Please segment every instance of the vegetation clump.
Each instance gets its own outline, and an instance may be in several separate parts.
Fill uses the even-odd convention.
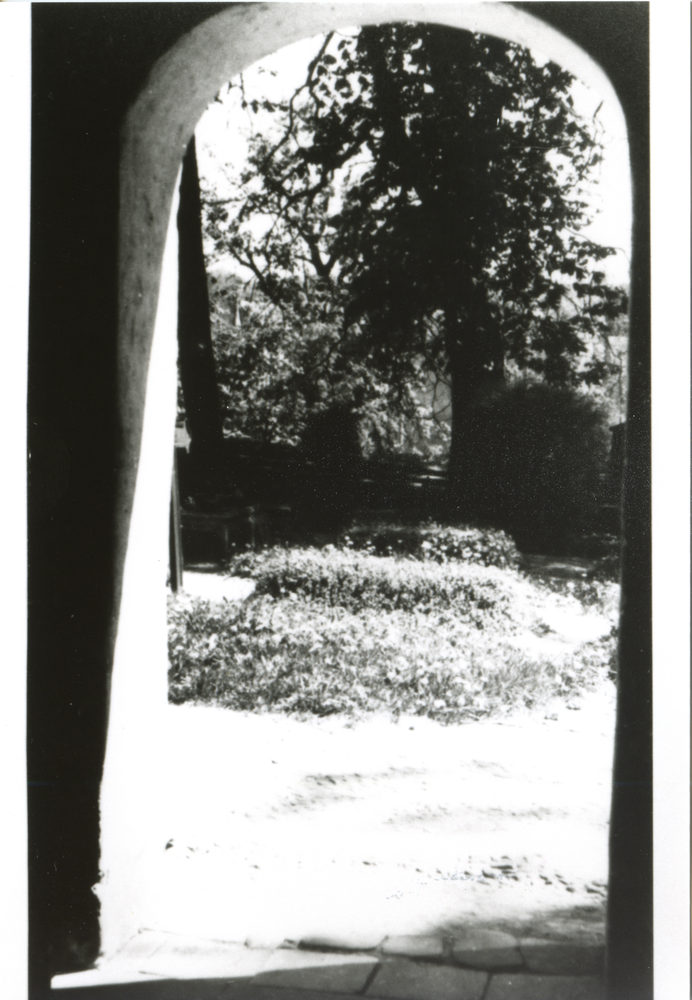
[[[609,452],[609,433],[603,410],[593,398],[576,390],[528,381],[498,388],[469,411],[464,431],[465,443],[463,470],[465,501],[471,513],[479,513],[510,531],[530,527],[544,534],[560,536],[592,530],[598,513]]]
[[[362,549],[378,555],[408,556],[417,559],[445,563],[454,561],[502,568],[517,568],[520,564],[520,554],[513,539],[502,530],[467,526],[460,527],[446,526],[431,523],[420,526],[411,526],[395,524],[364,525],[353,527],[343,537],[343,544],[358,550]]]
[[[617,585],[594,581],[577,590],[567,581],[558,593],[512,569],[451,561],[421,546],[418,558],[385,556],[351,549],[275,549],[235,557],[233,572],[256,580],[256,593],[246,601],[213,603],[183,596],[169,598],[169,698],[174,702],[192,701],[219,704],[236,710],[283,712],[320,716],[337,713],[355,717],[370,712],[424,716],[447,723],[483,718],[544,704],[556,697],[569,699],[604,680],[614,670]],[[582,615],[586,608],[607,618],[598,641],[540,643],[552,628],[543,620],[547,606]]]
[[[227,433],[298,443],[312,418],[340,405],[356,417],[370,446],[409,450],[448,461],[451,483],[461,489],[467,412],[481,392],[521,375],[597,394],[622,372],[610,340],[628,310],[625,290],[608,284],[605,263],[617,251],[584,237],[592,217],[591,194],[605,145],[598,112],[584,117],[577,109],[577,82],[567,71],[511,42],[430,25],[406,23],[370,26],[321,38],[296,90],[272,96],[267,65],[231,81],[217,98],[223,107],[247,120],[247,153],[242,161],[203,173],[204,236],[208,267],[222,265],[232,279],[211,278],[212,323]],[[442,386],[448,398],[440,409],[437,391]]]
[[[489,617],[507,612],[512,593],[502,575],[492,568],[481,568],[473,565],[447,564],[443,573],[435,562],[382,556],[328,546],[323,549],[312,548],[292,549],[275,547],[260,553],[246,553],[232,560],[232,573],[256,580],[256,592],[276,598],[297,597],[323,607],[339,607],[355,613],[367,609],[383,612],[400,611],[417,611],[423,613],[452,609],[459,618],[481,628]]]

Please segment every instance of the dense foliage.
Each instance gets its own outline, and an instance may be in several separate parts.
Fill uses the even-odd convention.
[[[251,274],[269,309],[260,334],[279,351],[276,374],[283,391],[309,409],[334,398],[365,414],[369,405],[383,416],[398,408],[414,419],[417,399],[410,391],[427,374],[452,380],[452,472],[463,454],[466,412],[482,386],[503,378],[506,371],[531,371],[550,383],[592,385],[609,376],[612,366],[598,346],[626,305],[624,294],[607,286],[599,265],[613,250],[596,246],[579,234],[589,219],[584,187],[601,154],[595,125],[579,119],[571,94],[572,76],[551,63],[538,64],[527,50],[501,40],[422,25],[400,24],[364,28],[352,36],[328,35],[309,67],[304,85],[287,102],[241,99],[255,126],[245,171],[237,178],[232,209],[211,196],[207,200],[207,235],[218,256],[230,255]],[[251,356],[234,359],[237,371],[251,372]],[[295,369],[285,378],[285,359],[295,359]],[[295,341],[312,345],[305,354]]]
[[[182,595],[169,599],[170,700],[211,702],[242,710],[355,715],[375,711],[426,716],[446,722],[457,722],[543,704],[555,697],[569,699],[613,674],[618,591],[616,584],[593,581],[564,581],[547,584],[522,577],[516,570],[449,559],[444,546],[465,536],[429,527],[426,535],[440,544],[421,542],[414,555],[394,558],[348,548],[273,550],[236,557],[232,572],[250,576],[256,583],[255,595],[243,602],[214,604]],[[596,611],[609,621],[602,638],[577,648],[548,643],[543,650],[539,639],[551,631],[542,618],[548,606],[572,612]],[[493,558],[504,560],[511,547],[506,538],[497,538]],[[469,532],[478,556],[483,539]],[[416,537],[402,529],[400,538]]]
[[[453,614],[414,615],[398,612],[383,613],[366,608],[355,614],[340,608],[329,615],[309,601],[274,600],[265,596],[242,603],[212,605],[202,600],[169,599],[170,701],[191,701],[212,702],[239,710],[354,715],[375,711],[426,716],[445,722],[461,722],[544,703],[553,697],[571,698],[604,678],[614,651],[611,637],[571,655],[532,655],[503,640],[501,631],[469,633]]]
[[[509,530],[533,527],[539,533],[566,535],[580,533],[593,526],[601,498],[610,445],[610,435],[603,411],[590,397],[571,390],[542,383],[525,382],[497,389],[471,410],[465,429],[462,472],[466,480],[467,513],[485,518]]]
[[[444,526],[433,524],[418,526],[406,526],[397,524],[355,525],[344,535],[343,542],[345,546],[360,549],[379,555],[407,556],[442,563],[453,561],[502,568],[517,568],[521,559],[513,539],[503,531],[466,526],[462,527]]]
[[[334,301],[324,303],[324,292],[316,285],[300,303],[276,305],[257,283],[244,283],[233,274],[213,273],[208,277],[211,320],[217,377],[226,433],[259,441],[301,444],[319,416],[345,410],[357,417],[360,450],[366,455],[401,451],[439,457],[448,439],[448,428],[433,417],[434,386],[422,365],[404,381],[391,381],[372,364],[355,326],[344,332],[341,313]]]
[[[256,592],[278,598],[294,596],[328,607],[342,607],[354,613],[366,609],[381,611],[414,611],[428,613],[438,610],[453,610],[458,620],[482,629],[490,618],[506,616],[511,592],[500,572],[491,568],[449,562],[442,573],[435,562],[384,557],[328,546],[323,549],[273,549],[258,553],[249,553],[236,557],[230,566],[234,575],[250,577],[257,582]]]

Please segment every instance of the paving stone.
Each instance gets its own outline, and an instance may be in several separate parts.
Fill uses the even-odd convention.
[[[378,963],[376,958],[368,956],[279,949],[273,953],[262,972],[252,979],[252,986],[277,986],[288,988],[349,993],[356,993],[362,990]]]
[[[605,950],[602,945],[538,939],[520,939],[519,946],[526,965],[529,971],[551,975],[590,975],[602,973],[604,964]]]
[[[453,940],[452,949],[455,960],[461,964],[490,970],[518,966],[522,965],[522,959],[517,940],[511,935],[504,932],[482,929],[476,930],[472,929]]]
[[[551,938],[594,944],[605,945],[605,921],[590,921],[586,925],[582,919],[568,918],[557,920],[545,921],[542,933],[548,932]]]
[[[390,1000],[481,1000],[488,980],[488,975],[484,973],[458,969],[446,966],[424,965],[412,962],[395,960],[383,963],[366,992],[366,996],[372,998],[390,998]]]
[[[333,1000],[339,996],[332,991],[305,989],[289,989],[282,987],[260,986],[244,983],[230,983],[218,1000]],[[161,998],[161,1000],[168,1000],[168,998]],[[159,1000],[152,997],[151,1000]]]
[[[154,974],[143,973],[118,967],[112,967],[107,964],[100,967],[76,973],[70,973],[54,976],[51,983],[51,990],[62,990],[74,988],[83,989],[87,987],[121,984],[128,984],[140,982],[160,982],[161,978]]]
[[[307,949],[313,948],[352,951],[367,951],[375,949],[382,943],[384,937],[382,933],[377,931],[372,932],[362,931],[345,931],[323,935],[311,935],[300,940],[300,947]]]
[[[175,979],[230,978],[251,978],[263,969],[274,952],[267,949],[251,949],[239,944],[181,937],[172,937],[149,958],[140,962],[140,971]]]
[[[228,994],[228,981],[224,979],[182,980],[173,980],[157,979],[155,981],[114,984],[81,988],[70,988],[56,993],[56,1000],[116,1000],[229,1000],[235,998],[248,1000],[279,1000],[277,991],[277,996],[255,997],[246,986],[239,986],[235,992]],[[290,998],[282,995],[281,1000],[320,1000],[313,994],[306,994],[301,997]],[[334,1000],[332,995],[328,1000]]]
[[[247,976],[253,975],[262,968],[272,952],[268,950],[261,954],[257,952],[251,953],[241,945],[197,939],[162,932],[144,931],[129,941],[110,959],[100,962],[97,968],[54,978],[53,989],[155,982],[163,978],[183,980]]]
[[[498,974],[492,976],[489,988],[484,1000],[603,1000],[602,984],[598,977],[575,976],[544,976],[518,973],[520,974]]]
[[[382,945],[382,954],[401,956],[412,958],[436,958],[444,955],[444,943],[440,938],[432,936],[418,936],[403,935],[388,937]]]

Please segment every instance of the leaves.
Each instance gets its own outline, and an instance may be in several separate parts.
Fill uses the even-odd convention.
[[[611,668],[616,632],[573,653],[522,651],[511,639],[516,632],[537,627],[547,602],[555,601],[578,612],[591,603],[615,622],[618,588],[613,584],[590,584],[586,593],[564,593],[552,596],[543,586],[519,578],[515,571],[367,556],[336,550],[295,550],[247,556],[260,583],[271,572],[285,584],[274,597],[265,592],[245,602],[215,604],[183,597],[169,599],[169,695],[172,701],[210,701],[240,710],[352,715],[370,711],[427,716],[447,723],[501,714],[509,709],[542,702],[597,683]],[[438,597],[458,588],[464,578],[468,603],[475,607],[469,620],[440,601],[426,611],[404,611],[364,602],[356,608],[348,595],[370,593],[369,580],[377,579],[416,594],[423,578]],[[331,599],[324,599],[329,577]]]
[[[430,375],[467,381],[468,391],[503,372],[529,371],[552,383],[592,387],[614,374],[603,345],[614,325],[627,311],[626,295],[606,285],[599,263],[615,252],[580,235],[589,220],[586,193],[589,178],[600,157],[598,120],[582,121],[573,107],[571,75],[553,63],[538,64],[527,50],[505,41],[427,25],[397,24],[366,27],[350,37],[327,36],[307,71],[305,82],[288,102],[246,101],[249,113],[264,124],[250,138],[246,169],[235,180],[233,207],[207,204],[206,233],[218,256],[229,255],[253,277],[256,308],[246,310],[241,332],[218,331],[217,342],[230,422],[247,433],[296,441],[309,413],[335,402],[344,403],[376,425],[392,412],[415,423],[421,386]]]
[[[258,554],[247,553],[233,559],[231,573],[254,578],[257,592],[277,598],[291,595],[329,607],[345,608],[352,612],[359,612],[368,608],[384,611],[416,611],[424,614],[453,609],[459,620],[478,627],[482,620],[506,614],[507,594],[502,592],[499,573],[494,567],[479,567],[475,558],[467,562],[440,559],[437,551],[433,557],[412,559],[378,556],[349,549],[339,550],[329,547],[325,549],[271,549]],[[444,561],[447,569],[441,574],[436,567]]]
[[[430,390],[427,370],[396,358],[399,376],[389,379],[387,368],[374,366],[361,342],[359,327],[353,327],[344,335],[335,316],[334,298],[328,283],[313,281],[306,290],[296,289],[296,300],[276,306],[256,287],[230,275],[212,274],[209,280],[212,329],[220,395],[225,416],[225,432],[268,442],[301,443],[314,416],[344,406],[359,417],[363,449],[368,453],[401,440],[427,442],[439,435],[439,429],[423,399]]]

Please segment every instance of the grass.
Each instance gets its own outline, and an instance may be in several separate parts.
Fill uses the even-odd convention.
[[[214,604],[184,596],[169,599],[169,700],[211,703],[245,711],[358,716],[371,712],[425,716],[447,723],[497,716],[521,708],[531,708],[559,697],[567,700],[607,678],[614,659],[618,586],[598,581],[552,588],[524,577],[514,568],[389,556],[330,547],[325,550],[309,549],[275,550],[238,557],[232,572],[250,576],[258,582],[255,596],[243,602]],[[575,647],[533,643],[531,652],[515,641],[519,635],[539,637],[549,631],[540,614],[549,603],[577,613],[596,612],[606,616],[611,627],[599,641]]]

